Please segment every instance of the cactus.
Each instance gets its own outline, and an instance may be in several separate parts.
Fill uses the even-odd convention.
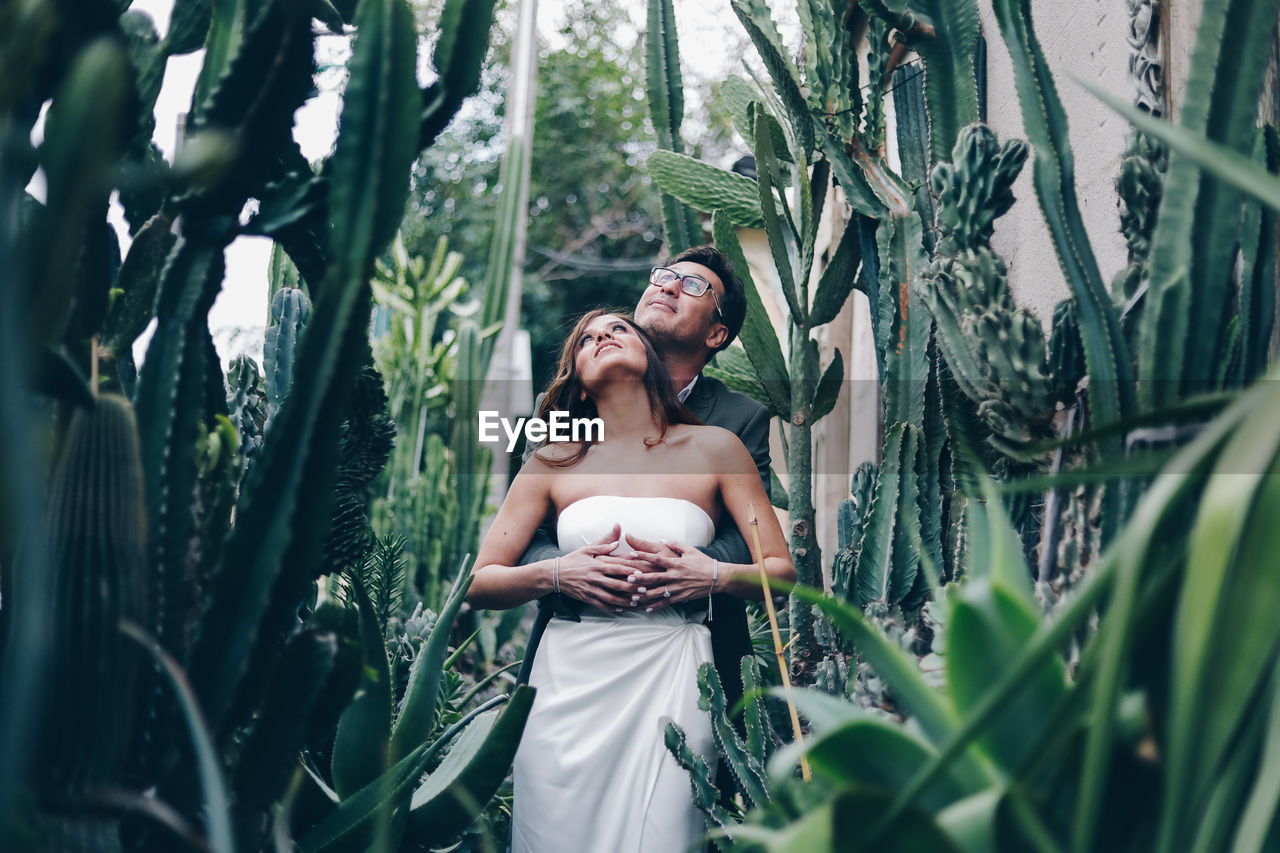
[[[932,184],[939,201],[939,239],[936,257],[925,275],[928,286],[926,301],[938,325],[938,342],[953,377],[977,410],[978,419],[991,431],[988,440],[1000,451],[1017,457],[1052,434],[1050,381],[1045,362],[1044,336],[1038,321],[1027,311],[1016,308],[1009,290],[1003,262],[990,250],[994,219],[1008,210],[1014,200],[1010,189],[1027,155],[1027,145],[1014,139],[998,147],[993,133],[982,124],[966,128],[956,143],[951,164],[939,164],[933,171]]]
[[[849,599],[860,546],[873,501],[873,490],[877,481],[878,466],[874,463],[864,461],[854,473],[851,482],[851,497],[841,501],[837,511],[838,551],[834,559],[832,573],[832,590],[840,599]]]
[[[262,445],[267,412],[266,398],[262,377],[255,362],[247,356],[240,356],[230,362],[226,378],[228,415],[236,431],[242,462],[241,484],[256,459]]]
[[[678,53],[675,15],[672,0],[648,0],[646,39],[645,47],[647,100],[659,150],[676,156],[683,155],[683,144],[680,134],[680,126],[683,120],[683,90]],[[695,209],[688,207],[679,194],[663,190],[662,206],[667,253],[671,255],[702,242],[702,226]]]
[[[50,665],[49,693],[44,702],[47,738],[42,748],[43,795],[54,802],[81,802],[89,787],[114,783],[123,767],[131,728],[141,661],[137,647],[116,629],[121,620],[140,622],[146,609],[145,521],[140,453],[133,407],[123,397],[100,396],[92,411],[77,410],[72,417],[50,489],[43,547],[49,555],[55,594],[49,628],[55,639]]]
[[[293,381],[296,348],[311,314],[311,302],[300,288],[282,288],[272,297],[270,309],[272,322],[267,329],[264,351],[265,384],[267,403],[265,430],[269,428],[275,414],[281,407]]]
[[[742,660],[742,675],[744,690],[749,697],[743,709],[745,741],[729,721],[722,687],[718,675],[709,663],[699,667],[699,707],[711,714],[713,741],[717,754],[726,764],[736,780],[746,809],[765,807],[771,800],[770,785],[766,768],[775,748],[776,739],[761,697],[751,693],[762,683],[759,665],[751,656]],[[716,788],[712,769],[703,756],[695,754],[687,745],[685,732],[676,724],[668,719],[663,732],[668,750],[681,766],[690,773],[693,801],[704,812],[709,830],[721,829],[734,825],[740,816],[729,811]],[[720,844],[721,849],[730,849],[728,844]]]
[[[25,141],[38,115],[28,105],[51,101],[41,150],[0,161],[0,240],[15,281],[4,286],[3,407],[15,444],[5,450],[5,507],[27,507],[44,491],[32,465],[12,463],[41,456],[27,432],[47,416],[17,394],[18,382],[59,398],[52,447],[77,459],[105,452],[112,459],[58,473],[50,518],[100,528],[89,542],[70,528],[14,565],[8,515],[3,532],[3,681],[25,695],[61,697],[41,718],[0,699],[0,847],[40,843],[38,830],[15,842],[13,817],[23,786],[41,795],[24,807],[54,846],[84,842],[106,849],[168,850],[173,840],[136,810],[126,819],[75,789],[150,790],[176,822],[226,848],[228,816],[217,791],[188,772],[195,749],[205,783],[225,773],[236,782],[231,817],[241,847],[258,848],[295,774],[300,745],[322,753],[353,693],[350,621],[328,604],[311,614],[339,474],[345,487],[341,518],[365,520],[351,508],[377,469],[390,424],[371,414],[381,393],[377,376],[359,377],[366,355],[368,280],[401,215],[409,164],[475,89],[492,19],[493,0],[448,0],[434,54],[441,81],[419,90],[413,14],[402,0],[367,0],[320,12],[331,27],[355,20],[357,33],[337,150],[314,174],[292,140],[293,114],[313,89],[314,38],[308,6],[276,0],[259,5],[178,0],[163,42],[146,14],[100,3],[68,16],[46,3],[14,9],[9,33],[39,49],[4,52],[9,87],[0,99],[0,122]],[[240,233],[278,233],[277,270],[295,260],[316,300],[306,340],[298,340],[304,304],[295,291],[282,293],[269,346],[270,435],[256,365],[241,360],[225,383],[207,329],[207,314],[222,284],[224,248]],[[187,134],[172,170],[151,143],[153,107],[168,57],[205,48]],[[136,624],[178,684],[189,679],[208,726],[193,748],[168,684],[150,667],[140,668],[115,623],[122,617]],[[122,401],[108,395],[95,402],[86,381],[100,358],[104,385],[131,391],[146,458],[120,463]],[[133,240],[122,262],[106,218],[106,199],[117,188]],[[18,205],[36,166],[49,178],[46,204]],[[156,328],[136,382],[130,349],[152,319]],[[73,521],[65,503],[78,495],[103,505]],[[298,821],[299,836],[335,809],[330,803]],[[124,542],[137,546],[132,581],[122,574]],[[350,528],[340,531],[330,550],[350,559]],[[67,642],[80,647],[73,665],[85,678],[70,686]],[[75,615],[50,596],[80,595]],[[238,219],[249,197],[261,202],[246,223]],[[182,690],[183,714],[195,719],[191,690]],[[44,641],[46,617],[65,627]],[[35,511],[13,516],[33,531]],[[81,550],[69,575],[67,547]],[[388,810],[379,787],[374,812]],[[90,407],[80,415],[63,402]]]
[[[373,547],[375,536],[370,524],[368,507],[372,483],[385,467],[393,447],[396,428],[387,411],[387,399],[382,386],[382,377],[374,367],[366,366],[356,382],[348,420],[342,425],[340,469],[335,487],[330,533],[324,545],[331,575],[362,565],[367,560]]]

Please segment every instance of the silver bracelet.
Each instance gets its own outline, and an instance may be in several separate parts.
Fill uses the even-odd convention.
[[[712,618],[712,596],[717,579],[718,579],[719,565],[718,559],[713,558],[713,578],[708,593],[708,613],[707,618],[710,622]]]
[[[553,591],[557,596],[560,592],[559,573],[561,556],[558,556],[554,559],[552,571]]]

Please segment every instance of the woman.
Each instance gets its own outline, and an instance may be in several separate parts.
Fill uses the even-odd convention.
[[[773,579],[794,580],[794,567],[750,454],[733,432],[700,424],[676,399],[665,367],[642,332],[623,314],[595,311],[581,318],[563,349],[558,370],[539,415],[566,409],[572,417],[600,417],[604,439],[590,443],[550,444],[533,455],[515,480],[479,551],[469,601],[480,608],[510,608],[555,591],[586,603],[580,622],[552,619],[537,651],[529,682],[539,690],[516,757],[512,851],[681,851],[705,832],[705,824],[692,801],[688,775],[668,754],[663,741],[664,717],[684,728],[690,746],[715,766],[710,720],[698,707],[697,669],[712,660],[709,632],[703,621],[712,591],[761,598],[757,566],[720,564],[696,550],[712,540],[719,517],[727,515],[750,542],[748,503],[757,507],[765,570]],[[640,570],[626,541],[626,535],[665,542],[678,553],[695,556],[686,572],[671,573]],[[555,520],[561,549],[581,546],[559,559],[516,565],[537,528],[548,517]]]

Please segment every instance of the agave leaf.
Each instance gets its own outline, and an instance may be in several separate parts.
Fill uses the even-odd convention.
[[[1120,561],[1141,565],[1153,538],[1163,521],[1195,495],[1200,479],[1212,463],[1221,444],[1259,404],[1259,386],[1246,392],[1176,456],[1143,496],[1122,536],[1052,615],[1044,620],[968,713],[959,727],[940,748],[938,757],[922,768],[892,803],[869,834],[875,836],[899,817],[926,783],[957,759],[1028,682],[1027,678],[1059,649],[1066,638],[1089,616],[1099,599],[1113,585]]]
[[[1280,532],[1270,520],[1280,501],[1280,478],[1277,474],[1277,454],[1280,450],[1280,395],[1272,390],[1262,407],[1238,429],[1224,449],[1205,490],[1192,536],[1174,630],[1174,692],[1170,724],[1169,793],[1166,808],[1184,809],[1201,798],[1207,780],[1200,776],[1206,768],[1217,768],[1225,758],[1231,738],[1239,728],[1280,636],[1272,614],[1280,604],[1280,583],[1267,568],[1266,548],[1280,546]]]
[[[390,763],[387,746],[391,727],[392,693],[390,666],[382,629],[363,583],[359,577],[354,577],[352,585],[359,613],[364,668],[359,689],[354,699],[343,712],[339,722],[333,747],[331,772],[335,791],[345,799],[384,773]]]
[[[188,727],[196,757],[196,766],[204,793],[210,848],[216,853],[235,853],[230,819],[230,802],[222,775],[222,767],[208,726],[201,711],[194,692],[180,666],[157,642],[138,626],[126,622],[120,624],[120,630],[143,646],[153,656],[177,695]]]
[[[1273,667],[1269,697],[1269,711],[1256,780],[1238,822],[1232,849],[1234,853],[1260,853],[1264,848],[1269,831],[1280,804],[1280,678],[1277,670]]]
[[[303,853],[315,853],[346,848],[361,840],[368,834],[379,815],[393,812],[405,803],[436,753],[467,727],[473,720],[503,701],[505,697],[497,697],[473,710],[430,743],[423,743],[380,776],[341,802],[338,807],[309,830],[297,844],[297,849]]]
[[[913,774],[935,754],[932,748],[907,730],[875,718],[863,711],[855,718],[830,731],[822,732],[803,745],[814,772],[845,788],[860,785],[891,791],[898,790],[908,782]],[[951,775],[944,775],[921,793],[919,804],[929,812],[935,813],[973,792]]]
[[[404,695],[391,738],[391,758],[396,761],[413,750],[428,737],[435,720],[439,684],[447,651],[450,632],[464,601],[471,582],[471,572],[468,566],[459,574],[423,648],[414,660]]]
[[[536,694],[533,688],[523,685],[517,687],[500,715],[496,709],[476,718],[467,728],[444,759],[412,797],[407,833],[410,840],[425,845],[441,845],[467,828],[488,802],[508,774]]]

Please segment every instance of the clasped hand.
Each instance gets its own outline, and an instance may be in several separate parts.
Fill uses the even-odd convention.
[[[560,558],[559,583],[561,592],[598,608],[615,611],[636,608],[652,611],[674,604],[708,596],[715,572],[715,562],[695,547],[676,542],[653,542],[629,536],[625,540],[630,549],[612,555],[621,537],[621,527],[615,524],[610,533],[597,542],[584,545]]]

